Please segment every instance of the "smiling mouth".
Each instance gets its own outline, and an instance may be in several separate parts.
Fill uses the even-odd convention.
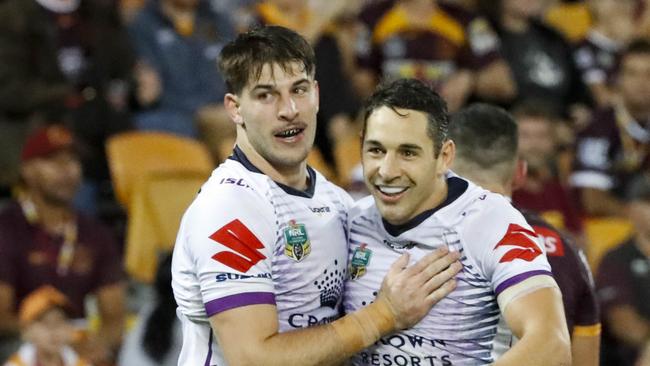
[[[396,197],[400,195],[408,190],[408,187],[395,187],[389,186],[375,185],[375,188],[381,193],[386,196],[391,197]]]
[[[292,128],[275,134],[274,136],[280,138],[290,138],[294,137],[298,135],[304,131],[304,128]]]

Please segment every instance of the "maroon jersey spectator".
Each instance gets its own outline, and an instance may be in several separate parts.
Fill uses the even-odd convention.
[[[570,179],[572,185],[581,190],[582,206],[587,214],[596,215],[621,215],[624,210],[620,197],[630,177],[648,166],[649,161],[647,152],[650,142],[650,75],[650,42],[643,40],[632,42],[622,57],[619,84],[620,101],[613,106],[596,112],[590,124],[578,135],[576,143],[576,159],[574,165],[574,171]]]
[[[361,14],[361,18],[368,27],[366,42],[359,42],[365,46],[359,48],[359,67],[372,73],[378,79],[416,78],[429,84],[443,93],[452,110],[460,107],[471,93],[490,99],[508,98],[515,94],[509,72],[499,53],[499,40],[485,18],[472,15],[459,8],[434,1],[402,0],[400,1],[386,1],[373,4]]]
[[[16,309],[21,300],[31,292],[44,285],[51,285],[70,298],[73,318],[84,318],[84,301],[87,295],[96,295],[101,327],[97,336],[89,338],[86,355],[96,364],[109,361],[111,349],[115,350],[120,345],[124,318],[124,305],[125,295],[122,272],[117,243],[111,237],[110,232],[99,223],[80,214],[73,209],[72,202],[81,181],[81,168],[79,160],[74,152],[71,132],[61,126],[53,125],[35,130],[28,138],[22,150],[21,173],[24,184],[22,193],[17,201],[9,204],[0,214],[0,333],[15,332],[17,328]]]
[[[598,294],[602,309],[604,326],[603,346],[603,357],[607,365],[633,365],[641,349],[646,345],[650,331],[650,271],[650,178],[646,175],[640,175],[633,180],[626,190],[625,196],[628,201],[628,215],[634,226],[634,233],[631,239],[608,252],[602,260],[597,272],[597,281]]]
[[[581,219],[577,208],[569,197],[566,189],[560,182],[558,174],[558,138],[556,134],[558,119],[541,101],[530,100],[515,107],[512,111],[518,124],[518,143],[520,157],[527,162],[527,176],[524,184],[516,189],[512,196],[514,204],[518,207],[532,211],[543,216],[559,229],[568,229],[572,234],[580,235],[583,229]]]

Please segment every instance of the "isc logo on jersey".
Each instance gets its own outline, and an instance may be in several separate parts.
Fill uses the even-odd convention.
[[[501,247],[515,247],[508,250],[502,257],[499,262],[500,263],[510,262],[519,259],[530,262],[543,253],[536,241],[537,237],[537,233],[515,224],[510,224],[505,235],[497,244],[494,248],[495,250]]]

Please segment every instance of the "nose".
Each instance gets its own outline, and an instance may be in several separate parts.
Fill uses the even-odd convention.
[[[291,121],[295,119],[299,114],[298,109],[294,100],[291,96],[282,96],[279,102],[280,104],[278,110],[278,118],[287,121]]]
[[[389,152],[384,155],[380,162],[378,173],[379,176],[386,182],[393,180],[395,178],[399,177],[400,173],[399,164],[397,161],[395,154]]]

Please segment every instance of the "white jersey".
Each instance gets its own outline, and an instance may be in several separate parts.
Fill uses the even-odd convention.
[[[310,188],[304,192],[276,183],[253,166],[237,147],[233,156],[215,170],[183,217],[174,249],[172,267],[172,285],[178,306],[177,313],[182,323],[183,345],[178,365],[227,365],[208,321],[209,317],[232,308],[256,304],[274,304],[277,308],[280,332],[330,322],[338,318],[341,312],[342,293],[347,262],[347,212],[352,202],[344,191],[326,180],[322,175],[309,168]]]
[[[353,358],[354,365],[380,365],[384,366],[405,365],[435,366],[442,365],[485,365],[494,362],[498,324],[502,318],[498,300],[505,290],[533,276],[553,285],[551,270],[543,251],[543,246],[523,217],[504,197],[485,190],[459,177],[451,176],[447,178],[449,190],[447,199],[438,207],[423,213],[404,225],[395,226],[383,221],[371,196],[358,202],[350,213],[349,279],[346,283],[344,305],[346,312],[352,312],[373,301],[390,266],[403,252],[409,252],[415,262],[435,248],[446,245],[453,251],[460,251],[463,270],[457,276],[457,287],[452,293],[433,307],[426,317],[411,329],[385,337]]]

